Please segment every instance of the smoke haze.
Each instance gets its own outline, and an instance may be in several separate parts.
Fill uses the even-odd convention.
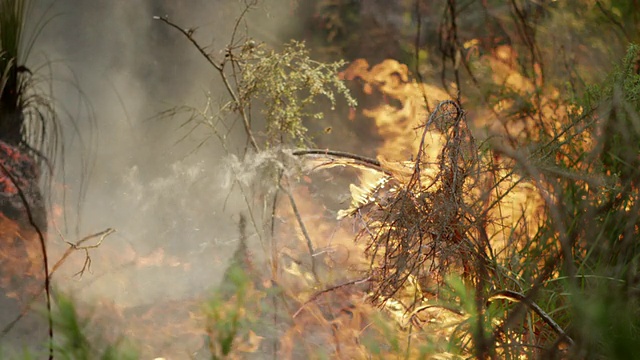
[[[75,242],[83,237],[110,228],[117,230],[100,247],[90,252],[92,273],[85,273],[80,280],[73,275],[82,268],[84,258],[81,252],[74,253],[54,276],[54,287],[72,295],[80,303],[112,303],[119,307],[133,308],[163,300],[175,300],[203,296],[219,281],[236,246],[238,214],[246,208],[238,195],[222,189],[225,153],[215,138],[194,152],[203,139],[211,134],[201,130],[187,135],[189,127],[180,128],[185,118],[158,119],[159,112],[181,105],[203,107],[209,93],[214,102],[225,100],[215,71],[182,35],[152,17],[168,15],[177,24],[198,29],[195,37],[210,49],[224,49],[242,7],[242,1],[182,1],[160,0],[132,1],[95,0],[89,1],[58,0],[36,4],[35,15],[48,9],[44,17],[51,20],[38,38],[29,61],[29,67],[51,74],[53,80],[52,95],[57,101],[63,135],[64,151],[57,162],[57,175],[52,183],[51,216],[57,226],[50,226],[49,241],[51,261],[55,262],[67,247],[63,240]],[[280,36],[288,3],[282,8],[258,7],[248,22],[251,36],[271,42]],[[240,126],[231,134],[228,143],[234,151],[244,146]]]

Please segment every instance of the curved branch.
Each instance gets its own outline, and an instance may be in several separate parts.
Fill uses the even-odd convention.
[[[487,303],[493,302],[495,300],[504,299],[513,302],[517,302],[525,305],[535,312],[539,316],[563,339],[566,340],[569,345],[573,345],[574,341],[547,313],[534,302],[523,294],[509,290],[502,290],[494,294],[487,299]]]
[[[191,29],[184,29],[176,24],[172,22],[168,19],[168,15],[160,17],[161,16],[153,16],[153,20],[159,20],[172,27],[176,29],[180,32],[190,41],[209,63],[213,66],[219,71],[223,71],[223,66],[215,62],[211,56],[207,53],[204,50],[192,36],[195,30]]]
[[[379,161],[375,159],[351,153],[347,152],[325,149],[298,149],[292,151],[291,154],[295,156],[323,156],[327,158],[336,158],[352,160],[356,163],[377,171],[385,173],[387,175],[392,175],[389,171],[384,169]]]
[[[370,276],[363,278],[349,281],[336,285],[330,287],[320,291],[311,296],[308,300],[303,303],[297,311],[293,314],[292,318],[296,318],[304,308],[310,303],[314,301],[322,295],[329,292],[336,290],[340,288],[352,285],[356,285],[370,280],[371,278]]]

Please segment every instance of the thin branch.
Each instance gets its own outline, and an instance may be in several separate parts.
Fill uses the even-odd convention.
[[[453,53],[451,55],[451,59],[453,66],[456,88],[457,86],[456,101],[459,104],[461,101],[461,83],[459,73],[459,63],[462,56],[458,39],[458,33],[456,19],[457,19],[456,4],[456,0],[448,0],[448,5],[451,16],[451,26],[450,30],[451,32],[452,38],[450,39]]]
[[[340,288],[352,285],[357,285],[365,282],[370,280],[372,276],[368,276],[368,277],[360,279],[353,280],[340,284],[336,285],[320,291],[311,296],[308,300],[303,303],[297,311],[293,314],[292,318],[296,318],[304,308],[310,303],[314,301],[322,295],[329,292],[336,290]]]
[[[257,4],[255,0],[250,3],[249,4],[246,0],[245,3],[245,7],[241,13],[238,17],[234,26],[229,44],[232,46],[234,45],[237,32],[237,31],[242,20],[251,8]]]
[[[291,153],[296,156],[307,155],[324,155],[340,157],[347,158],[364,162],[377,167],[382,167],[378,160],[346,152],[326,149],[298,149],[300,150],[295,150]]]
[[[431,110],[428,101],[425,88],[423,85],[424,81],[422,75],[420,71],[420,42],[422,27],[422,19],[420,9],[420,0],[415,0],[415,14],[417,23],[416,25],[415,42],[414,40],[415,55],[415,67],[414,71],[418,80],[422,95],[425,106],[428,112],[432,111]]]
[[[441,110],[444,106],[451,105],[456,108],[456,114],[454,122],[457,125],[461,119],[464,113],[460,106],[458,102],[451,100],[444,100],[446,101],[441,101],[430,115],[428,120],[424,127],[415,162],[414,177],[419,177],[420,173],[420,161],[424,153],[426,148],[425,143],[426,136],[430,126],[436,120],[444,115],[448,115],[447,113],[440,115],[439,114]]]
[[[557,268],[556,266],[561,256],[560,254],[547,257],[540,273],[535,280],[533,284],[527,292],[526,299],[533,299],[540,289],[544,282],[546,282]],[[505,332],[505,329],[508,329],[515,325],[517,320],[525,308],[526,304],[523,302],[518,302],[514,310],[510,312],[499,327],[494,331],[489,343],[495,343],[496,340],[500,331]]]
[[[412,317],[416,315],[420,312],[426,310],[430,308],[437,308],[444,309],[450,312],[460,316],[464,315],[464,313],[458,309],[454,307],[444,304],[427,304],[418,307],[409,314],[409,317]]]
[[[110,228],[104,231],[91,235],[87,236],[79,241],[75,244],[66,241],[70,246],[70,248],[66,250],[62,257],[58,260],[49,273],[49,277],[50,279],[73,251],[83,249],[85,250],[98,247],[106,237],[116,231]],[[0,338],[4,337],[29,311],[34,302],[41,294],[44,288],[35,294],[23,308],[18,316],[4,327],[0,333]],[[81,247],[79,246],[83,243],[100,235],[100,239],[98,244]],[[79,273],[82,273],[87,263],[85,259],[85,265]]]
[[[167,15],[162,17],[158,16],[153,16],[153,20],[159,20],[176,29],[184,35],[196,48],[205,58],[211,65],[215,67],[218,71],[223,72],[223,66],[215,62],[213,58],[203,49],[193,37],[194,29],[184,29],[176,24],[170,21]]]
[[[58,262],[54,266],[49,274],[51,275],[59,268],[69,255],[75,250],[84,250],[86,255],[84,264],[81,270],[74,275],[78,275],[82,276],[84,274],[85,270],[90,269],[91,259],[88,253],[88,249],[94,249],[100,246],[105,238],[116,231],[114,228],[109,228],[101,232],[87,236],[80,240],[75,244],[72,243],[65,240],[66,243],[70,246],[65,252]],[[93,245],[81,246],[82,244],[91,239],[97,238],[99,236],[99,241]]]
[[[524,304],[532,310],[539,316],[563,339],[567,341],[572,346],[574,343],[573,339],[542,309],[536,303],[526,296],[517,292],[509,290],[503,290],[494,294],[487,299],[488,303],[501,299]]]
[[[233,89],[224,71],[225,60],[221,63],[216,63],[214,60],[194,38],[193,35],[194,31],[190,29],[184,29],[168,19],[168,16],[154,16],[153,19],[161,21],[170,26],[176,29],[187,38],[214,68],[218,71],[227,91],[232,98],[243,120],[245,130],[251,145],[254,150],[258,151],[259,147],[253,133],[246,113],[244,107],[244,105]]]
[[[379,161],[375,159],[351,153],[347,152],[325,149],[300,149],[294,150],[291,154],[295,156],[323,156],[329,158],[337,158],[353,160],[358,164],[372,169],[378,171],[382,172],[388,175],[392,175],[389,171],[384,169]]]
[[[539,193],[544,201],[548,206],[549,213],[558,234],[562,252],[565,260],[563,263],[566,271],[571,279],[574,279],[576,271],[573,261],[572,246],[573,242],[571,238],[568,234],[560,211],[560,204],[554,201],[547,191],[543,187],[541,174],[522,152],[511,149],[499,144],[494,144],[494,149],[497,153],[502,154],[513,159],[522,167],[524,171],[530,175],[533,181],[533,185],[537,188]]]
[[[301,230],[306,241],[311,261],[311,269],[315,279],[319,282],[319,276],[318,278],[315,256],[315,251],[310,236],[304,223],[301,216],[294,198],[290,191],[284,186],[280,185],[279,184],[279,188],[286,194],[290,201],[291,205],[293,211],[299,226]]]

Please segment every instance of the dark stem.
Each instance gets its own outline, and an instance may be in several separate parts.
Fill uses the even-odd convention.
[[[388,175],[391,175],[387,170],[383,169],[382,164],[378,160],[371,158],[347,152],[325,149],[300,149],[294,150],[291,154],[295,156],[322,155],[329,158],[332,157],[354,160],[355,162],[359,164],[384,173]]]
[[[369,276],[364,278],[348,281],[344,283],[336,285],[320,291],[311,296],[309,300],[302,304],[300,308],[293,314],[292,318],[296,318],[306,305],[314,301],[322,295],[329,292],[336,290],[340,288],[352,285],[356,285],[370,280],[372,278]]]
[[[50,279],[48,271],[48,259],[44,235],[34,219],[30,206],[24,193],[16,180],[13,176],[1,162],[0,167],[16,188],[19,196],[25,208],[29,223],[37,233],[41,248],[44,263],[45,285],[46,304],[47,312],[49,344],[48,346],[49,350],[49,360],[53,360],[53,322],[51,308]]]
[[[573,340],[544,310],[528,297],[520,293],[509,290],[503,290],[495,293],[487,299],[487,303],[493,302],[495,300],[502,299],[514,302],[518,302],[524,304],[532,310],[560,336],[564,340],[571,345],[575,344]]]

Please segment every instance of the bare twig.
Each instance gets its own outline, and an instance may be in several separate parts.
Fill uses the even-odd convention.
[[[439,47],[442,57],[442,62],[441,81],[444,88],[450,96],[460,103],[461,95],[461,84],[459,74],[459,69],[460,61],[462,56],[458,37],[457,22],[456,24],[457,17],[456,0],[447,0],[447,6],[444,13],[442,22],[439,27]],[[447,60],[448,58],[451,62],[455,79],[456,90],[456,94],[451,94],[446,80]]]
[[[420,173],[420,167],[421,159],[424,154],[425,148],[425,139],[430,127],[434,121],[450,114],[440,114],[442,107],[449,105],[453,106],[456,110],[455,118],[454,122],[457,126],[457,124],[463,116],[463,112],[459,105],[456,101],[450,100],[446,100],[439,103],[434,110],[430,115],[428,120],[424,127],[420,143],[418,148],[418,152],[416,156],[415,164],[414,177],[419,177]]]
[[[458,309],[452,306],[445,304],[427,304],[418,307],[409,314],[409,317],[412,317],[416,315],[420,312],[426,310],[430,308],[437,308],[444,309],[450,312],[460,316],[464,315],[464,313]]]
[[[245,16],[251,8],[257,4],[257,0],[252,0],[251,2],[247,1],[245,1],[245,6],[243,10],[239,16],[238,17],[234,26],[229,44],[232,46],[234,45],[237,32],[238,29],[240,24],[244,18]]]
[[[191,29],[185,29],[170,21],[167,15],[162,17],[158,16],[153,16],[153,20],[159,20],[176,29],[184,35],[196,48],[211,65],[219,71],[223,71],[223,66],[215,61],[214,60],[211,55],[206,52],[192,36],[195,30]]]
[[[287,196],[289,198],[291,206],[299,226],[304,237],[307,245],[311,261],[311,270],[313,274],[316,281],[319,281],[319,276],[318,278],[315,256],[315,251],[310,236],[304,223],[293,196],[289,190],[284,186],[280,184],[279,187]]]
[[[98,247],[107,236],[115,232],[115,229],[110,228],[101,232],[87,236],[79,241],[75,244],[65,241],[70,246],[63,255],[54,265],[52,269],[48,274],[50,279],[68,257],[74,250],[86,250]],[[44,288],[35,294],[23,308],[18,316],[4,327],[0,333],[0,338],[6,335],[15,325],[21,319],[29,312],[33,303],[41,294]],[[96,244],[83,247],[79,246],[87,241],[100,236],[100,241]],[[87,260],[85,260],[85,264],[79,273],[82,273],[87,265]],[[87,259],[89,259],[88,254],[87,255]]]
[[[516,161],[531,177],[534,181],[534,185],[547,205],[551,217],[559,237],[562,253],[565,259],[564,264],[565,269],[569,275],[569,279],[574,279],[576,269],[573,260],[572,248],[573,242],[567,231],[566,227],[562,219],[560,206],[552,197],[544,187],[540,172],[522,152],[514,150],[500,144],[495,144],[494,148],[496,152],[509,157]]]
[[[231,97],[236,106],[236,107],[242,118],[246,134],[253,149],[257,151],[259,148],[252,131],[251,126],[247,114],[245,110],[245,106],[232,87],[224,71],[226,59],[218,64],[211,55],[207,53],[201,45],[197,42],[193,36],[194,32],[192,29],[185,29],[181,27],[169,20],[168,16],[154,16],[153,19],[161,21],[170,26],[176,29],[187,38],[214,68],[218,71],[227,91]]]
[[[91,260],[88,251],[90,249],[94,249],[100,246],[105,238],[115,232],[116,230],[112,228],[109,228],[105,230],[85,237],[74,244],[65,240],[69,247],[65,252],[61,258],[56,263],[53,267],[50,273],[51,276],[62,264],[71,253],[76,250],[85,250],[85,261],[83,266],[81,270],[73,275],[78,275],[82,276],[86,269],[90,270]],[[93,239],[99,237],[99,241],[93,245],[82,246],[82,244],[89,240]]]
[[[463,196],[465,180],[478,159],[473,158],[465,159],[462,148],[464,146],[470,150],[473,145],[473,138],[464,124],[465,113],[456,101],[448,100],[439,103],[424,124],[417,153],[412,161],[413,169],[410,179],[401,181],[391,190],[378,196],[372,191],[373,200],[360,207],[372,205],[363,217],[365,223],[359,237],[366,233],[370,236],[366,250],[375,283],[373,298],[383,301],[392,297],[404,286],[411,276],[419,277],[427,271],[432,272],[435,268],[425,269],[422,265],[430,259],[438,259],[430,265],[440,267],[438,273],[442,274],[452,262],[458,263],[467,273],[468,269],[467,259],[471,253],[465,233],[469,230],[469,224],[463,220],[463,213],[468,212]],[[425,184],[423,180],[425,162],[426,136],[434,127],[447,138],[439,156],[437,175]]]
[[[291,154],[295,156],[322,156],[328,158],[335,158],[346,159],[354,161],[356,164],[365,166],[374,170],[382,172],[388,175],[392,175],[389,171],[384,169],[381,164],[378,160],[351,153],[340,151],[325,149],[300,149],[294,150]]]
[[[575,344],[573,340],[547,313],[528,297],[520,293],[509,290],[502,290],[494,294],[487,299],[488,303],[501,299],[507,300],[513,302],[518,302],[524,304],[532,310],[564,340],[571,345]]]
[[[421,85],[425,83],[424,82],[422,75],[420,71],[420,37],[422,29],[422,18],[420,10],[420,0],[415,0],[415,14],[417,22],[414,45],[415,68],[414,71],[420,85],[420,88],[424,103],[427,110],[429,113],[431,110],[428,101],[427,95],[424,86]]]
[[[303,303],[297,311],[293,314],[292,318],[296,318],[304,308],[310,303],[314,301],[322,295],[329,292],[334,291],[340,288],[352,285],[357,285],[365,282],[370,280],[372,278],[369,276],[364,278],[348,281],[344,283],[336,285],[320,291],[311,296],[308,300]]]

